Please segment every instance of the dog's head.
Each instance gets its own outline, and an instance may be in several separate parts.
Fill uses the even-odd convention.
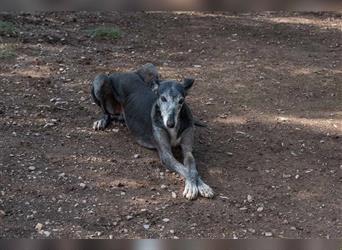
[[[140,67],[136,72],[137,74],[141,76],[144,82],[153,90],[154,90],[158,87],[160,79],[160,75],[156,66],[151,63],[147,63]]]
[[[163,122],[164,126],[168,128],[173,128],[177,126],[179,115],[185,101],[185,98],[189,90],[192,86],[194,82],[194,79],[186,79],[181,83],[176,81],[170,80],[163,81],[159,83],[158,87],[155,92],[158,95],[157,104],[159,107]]]

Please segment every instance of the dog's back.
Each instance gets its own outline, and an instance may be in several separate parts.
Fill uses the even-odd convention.
[[[152,130],[151,113],[152,107],[157,97],[152,91],[149,86],[146,85],[143,80],[138,74],[134,73],[117,73],[110,75],[110,80],[111,80],[115,97],[123,106],[126,125],[137,139],[139,143],[146,147],[150,148],[154,148],[153,135]]]

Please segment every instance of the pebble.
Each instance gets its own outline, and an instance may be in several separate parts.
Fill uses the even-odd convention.
[[[35,228],[37,231],[41,231],[43,227],[43,224],[41,223],[37,223],[35,227]]]
[[[161,184],[161,189],[166,189],[167,187],[167,186],[163,184],[162,186]]]
[[[113,239],[113,235],[109,235],[109,239]]]
[[[166,223],[170,221],[170,219],[166,218],[164,218],[163,221],[164,222]]]
[[[148,230],[150,227],[150,225],[149,224],[145,224],[143,225],[144,229]]]
[[[174,192],[171,193],[172,197],[172,198],[176,199],[177,197],[176,193]]]
[[[254,171],[254,168],[249,166],[248,168],[247,166],[247,171]]]
[[[3,210],[0,210],[0,217],[4,217],[6,214],[7,213]]]
[[[127,218],[125,219],[129,220],[133,219],[133,216],[129,215],[125,217]]]
[[[272,237],[273,233],[272,235],[272,232],[265,232],[265,236],[268,237]]]
[[[265,209],[262,207],[258,207],[257,210],[257,212],[261,212]]]
[[[86,184],[84,183],[80,183],[79,186],[83,189],[87,188],[86,187]]]
[[[247,200],[248,202],[252,202],[253,201],[253,197],[252,196],[248,194],[247,196]]]
[[[134,157],[136,159],[137,159],[141,156],[139,154],[135,154]]]
[[[55,123],[46,123],[44,126],[44,128],[48,128],[52,127],[56,125]]]
[[[49,237],[51,234],[51,232],[47,231],[43,231],[43,234],[47,237]]]
[[[61,173],[57,176],[60,177],[64,177],[65,175],[65,173]]]
[[[170,230],[170,233],[173,234],[176,232],[174,230]]]
[[[36,168],[34,166],[30,166],[27,168],[31,171],[34,171]]]

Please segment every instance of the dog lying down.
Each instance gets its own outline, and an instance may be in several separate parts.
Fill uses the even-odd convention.
[[[110,114],[113,113],[117,115],[123,114],[124,120],[127,126],[139,144],[147,148],[157,150],[162,163],[167,168],[180,174],[185,180],[185,185],[183,196],[190,200],[194,199],[199,195],[209,198],[214,196],[213,190],[206,184],[202,180],[197,171],[195,160],[192,153],[193,149],[194,133],[194,120],[190,109],[185,101],[187,95],[194,82],[194,79],[186,79],[181,83],[176,81],[170,80],[159,81],[159,75],[156,70],[154,76],[147,79],[136,72],[124,73],[115,73],[109,76],[105,75],[98,75],[93,82],[92,93],[95,102],[101,107],[104,112],[104,118],[95,123],[96,126],[106,126],[110,119]],[[180,146],[184,158],[183,163],[176,160],[172,152],[172,147]],[[110,94],[113,98],[113,101],[107,103],[105,97]]]

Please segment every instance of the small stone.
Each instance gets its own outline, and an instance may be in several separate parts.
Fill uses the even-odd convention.
[[[161,189],[166,189],[167,187],[167,186],[163,184],[162,186],[161,184]]]
[[[35,228],[37,231],[41,231],[43,227],[43,224],[41,223],[37,223],[35,227]]]
[[[149,224],[145,224],[143,225],[144,229],[148,230],[150,227],[150,225]]]
[[[129,220],[133,219],[133,216],[129,215],[125,217],[127,218],[125,219]]]
[[[283,177],[284,178],[290,178],[291,176],[291,174],[285,174],[284,172]]]
[[[60,177],[64,177],[65,175],[65,173],[61,173],[57,176]]]
[[[292,226],[289,228],[294,231],[296,230],[296,227]]]
[[[253,197],[252,196],[248,194],[247,196],[247,200],[248,202],[252,202],[253,201]]]
[[[44,126],[44,128],[48,128],[52,127],[56,125],[55,123],[46,123]]]
[[[174,197],[174,199],[178,197],[177,196],[175,192],[172,192],[171,194],[173,199]]]
[[[137,159],[141,156],[139,154],[135,154],[134,157],[136,159]]]
[[[120,194],[122,196],[126,195],[126,193],[122,191]]]
[[[36,168],[34,166],[30,166],[27,168],[31,171],[34,171]]]
[[[170,230],[170,233],[173,234],[176,232],[174,230]]]
[[[246,211],[247,209],[247,207],[241,207],[240,210],[242,211]]]
[[[86,187],[86,184],[84,183],[80,183],[79,186],[83,189],[87,188]]]
[[[257,231],[256,230],[252,228],[250,228],[247,230],[253,234]]]
[[[300,176],[297,174],[296,176],[295,174],[295,179],[299,179]]]
[[[272,235],[272,232],[265,232],[265,236],[268,237],[272,237],[273,233]]]
[[[164,222],[166,223],[170,221],[170,219],[166,218],[164,218],[163,221]]]
[[[109,239],[113,239],[113,235],[109,235]]]
[[[51,232],[47,231],[43,231],[43,234],[47,237],[49,237],[51,234]]]
[[[0,217],[2,217],[6,216],[6,212],[4,210],[0,210]]]
[[[127,229],[123,229],[124,234],[125,233],[128,233],[128,230]]]
[[[247,171],[254,171],[254,168],[249,166],[247,167]]]
[[[262,207],[258,207],[257,210],[257,212],[261,212],[265,209]]]

